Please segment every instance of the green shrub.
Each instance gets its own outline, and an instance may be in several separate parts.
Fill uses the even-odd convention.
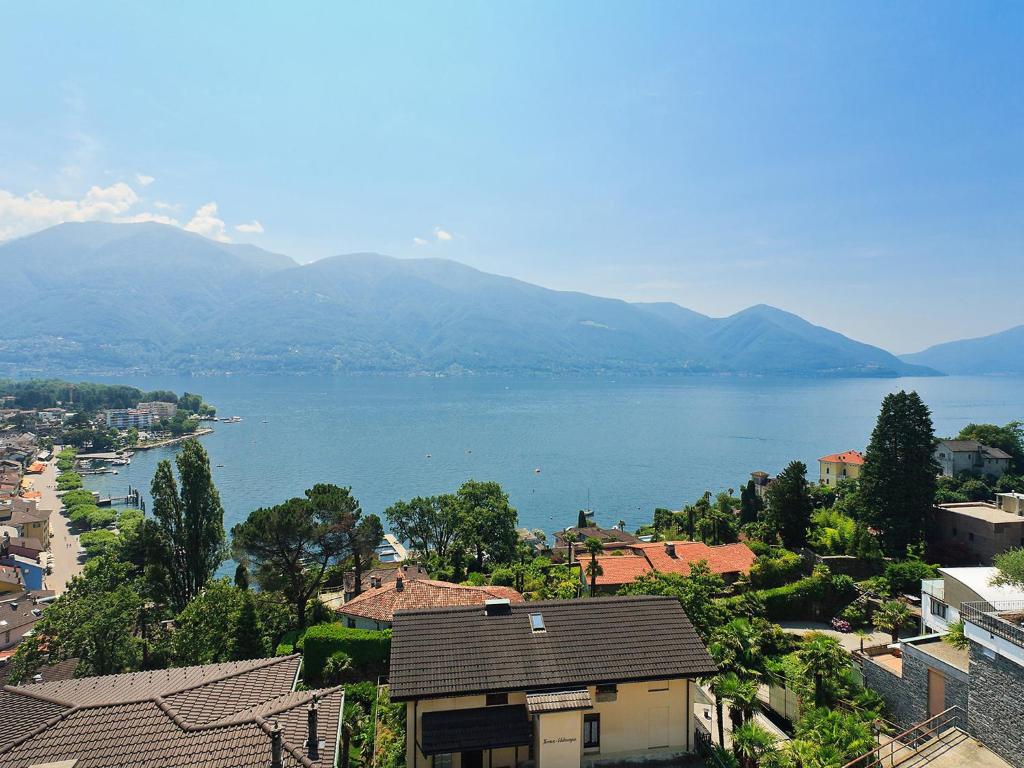
[[[741,610],[744,599],[755,599],[764,603],[765,618],[773,621],[823,619],[829,618],[856,596],[855,584],[850,577],[843,575],[832,576],[826,569],[816,569],[815,574],[786,585],[752,592],[745,596],[728,597],[722,602],[729,611],[734,613]]]
[[[289,655],[295,652],[297,648],[302,649],[299,644],[301,636],[298,630],[291,630],[282,637],[275,650],[275,655],[280,656],[285,655]]]
[[[795,553],[787,550],[777,550],[773,553],[759,556],[751,568],[750,577],[751,586],[756,589],[764,589],[782,586],[800,579],[803,574],[803,559]]]
[[[366,671],[382,670],[386,668],[390,658],[391,630],[378,631],[347,628],[338,623],[316,625],[307,629],[303,640],[304,668],[304,677],[307,681],[321,679],[327,659],[338,650],[350,655],[354,669]]]
[[[515,584],[515,573],[512,568],[506,567],[499,567],[494,569],[491,575],[491,584],[495,586],[502,586],[513,587]]]
[[[74,507],[69,514],[69,519],[73,522],[83,525],[91,529],[100,528],[105,528],[113,523],[116,517],[115,512],[109,509],[103,509],[91,504],[85,504]]]
[[[95,498],[91,491],[83,489],[72,490],[64,494],[61,499],[65,507],[69,510],[76,506],[85,504],[90,505],[95,504]]]
[[[82,488],[83,482],[80,474],[72,471],[62,473],[57,479],[56,485],[57,491],[69,491]]]
[[[118,545],[118,536],[110,530],[100,529],[102,530],[89,531],[82,533],[80,537],[80,542],[87,555],[91,557],[106,554],[112,554]]]

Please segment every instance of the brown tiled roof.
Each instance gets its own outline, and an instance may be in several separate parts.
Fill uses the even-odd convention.
[[[527,694],[526,705],[528,712],[532,714],[537,713],[567,711],[589,709],[594,706],[588,688],[581,689],[549,692],[535,692]]]
[[[363,593],[334,610],[341,615],[360,617],[382,622],[391,622],[396,611],[456,606],[479,605],[490,599],[507,599],[513,602],[523,602],[524,598],[519,592],[508,587],[492,586],[476,587],[426,579],[418,579],[404,583],[400,591],[396,582]]]
[[[19,687],[8,686],[0,690],[0,712],[36,710],[30,729],[0,730],[0,768],[26,768],[34,764],[62,760],[77,760],[76,768],[226,768],[270,765],[270,724],[277,721],[283,732],[285,766],[333,766],[343,695],[341,688],[298,692],[292,690],[301,660],[297,655],[277,658],[45,683]],[[309,758],[306,749],[308,703],[314,695],[320,696],[319,737],[323,744],[317,761]]]
[[[677,599],[658,596],[633,596],[582,600],[548,601],[512,604],[507,610],[488,615],[479,606],[400,612],[394,616],[390,674],[390,696],[395,701],[518,690],[549,690],[593,684],[706,676],[716,668]],[[529,614],[542,614],[545,630],[533,632]]]

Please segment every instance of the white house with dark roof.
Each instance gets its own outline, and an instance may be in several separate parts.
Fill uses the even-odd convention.
[[[938,441],[933,455],[941,468],[941,475],[954,476],[962,472],[968,472],[982,476],[1000,477],[1009,470],[1013,457],[1001,449],[985,445],[975,440],[959,440],[946,439]]]
[[[511,768],[528,764],[540,768],[570,768],[604,761],[625,762],[678,759],[694,749],[696,679],[715,673],[715,666],[678,601],[668,597],[636,596],[580,600],[515,603],[498,600],[475,606],[397,612],[394,617],[390,677],[390,698],[407,706],[407,768]]]

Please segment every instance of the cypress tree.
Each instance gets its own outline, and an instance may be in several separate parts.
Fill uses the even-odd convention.
[[[793,461],[780,473],[768,488],[768,518],[779,534],[785,546],[791,549],[801,546],[806,543],[806,535],[813,506],[806,478],[806,465],[799,461]]]
[[[879,416],[866,451],[860,486],[867,522],[882,532],[882,542],[887,554],[902,556],[910,545],[918,545],[923,541],[926,522],[934,503],[939,466],[934,457],[936,442],[930,412],[917,393],[901,391],[884,397]]]
[[[237,614],[233,617],[231,629],[230,650],[231,660],[237,661],[264,657],[266,653],[260,620],[256,608],[254,596],[251,592],[245,591],[242,595],[241,605]]]

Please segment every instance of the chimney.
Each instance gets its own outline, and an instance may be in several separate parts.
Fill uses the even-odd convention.
[[[403,591],[404,587],[404,579],[402,575],[397,575],[395,583],[396,585],[396,591]]]
[[[270,735],[272,752],[271,764],[271,768],[283,768],[283,753],[282,755],[283,741],[282,732],[280,727],[275,720],[271,725]]]
[[[310,702],[307,715],[308,723],[308,732],[307,747],[308,755],[311,760],[319,760],[318,716],[319,703],[317,694],[314,694]]]
[[[665,550],[667,555],[672,558],[676,558],[676,550],[674,542],[665,542]]]

